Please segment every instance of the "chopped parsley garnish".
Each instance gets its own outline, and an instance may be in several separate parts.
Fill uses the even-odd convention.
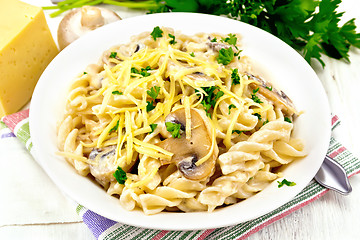
[[[140,71],[135,68],[136,67],[131,67],[131,73],[136,74],[140,74]],[[136,77],[132,75],[131,75],[131,77]]]
[[[267,118],[266,121],[263,122],[263,125],[267,124],[269,121]]]
[[[117,54],[117,52],[111,52],[110,56],[108,57],[111,58],[116,58]]]
[[[115,126],[109,130],[109,134],[110,133],[114,131],[117,131],[119,126],[119,120],[118,120]]]
[[[268,87],[269,86],[264,87],[270,91],[272,91],[272,86]]]
[[[168,42],[172,45],[173,45],[177,43],[175,40],[175,36],[169,33],[168,36],[172,39]]]
[[[191,51],[190,56],[195,57],[195,55],[193,51],[192,53]]]
[[[112,94],[117,95],[123,95],[123,92],[121,92],[117,90],[116,91],[112,91]]]
[[[219,64],[228,65],[233,59],[235,55],[233,50],[230,46],[229,48],[223,48],[219,50],[219,54],[216,58],[216,59]]]
[[[151,132],[149,133],[153,133],[156,128],[158,125],[159,124],[150,124]]]
[[[181,124],[179,124],[171,122],[165,122],[166,128],[167,131],[170,132],[173,138],[180,138],[181,136],[180,134]]]
[[[240,84],[240,77],[238,73],[238,69],[233,69],[231,74],[232,84],[233,85]]]
[[[231,34],[231,33],[227,35],[230,37],[222,38],[222,41],[227,43],[231,45],[234,45],[235,46],[237,42],[237,38],[235,34]]]
[[[151,98],[156,99],[160,91],[160,87],[159,86],[155,86],[153,87],[149,90],[147,90],[147,93]]]
[[[284,179],[280,182],[281,181],[277,181],[278,183],[278,188],[282,187],[283,185],[290,186],[294,186],[297,184],[294,182],[292,182],[285,179]]]
[[[231,104],[228,106],[229,112],[229,116],[231,114],[231,110],[232,108],[236,108],[237,107],[233,104]]]
[[[88,73],[87,72],[83,72],[84,75]]]
[[[291,123],[292,123],[291,119],[287,117],[286,118],[285,116],[284,121]]]
[[[154,101],[149,102],[151,101],[147,101],[146,111],[149,112],[153,110],[154,108],[155,110],[155,105]]]
[[[140,71],[134,67],[131,68],[131,73],[136,74],[138,74],[144,77],[150,76],[151,75],[148,71],[152,69],[150,68],[152,67],[148,66],[145,68],[141,68],[141,70]]]
[[[119,166],[118,166],[116,171],[115,171],[113,175],[119,184],[124,184],[127,179],[126,172]]]
[[[260,103],[258,104],[263,103],[257,95],[256,97],[256,94],[259,90],[259,88],[255,89],[254,89],[252,94],[251,95],[251,99],[256,103]]]
[[[234,53],[234,56],[238,58],[239,61],[241,57],[240,54],[242,50],[237,51],[239,52]],[[236,46],[235,48],[237,48]]]
[[[157,97],[160,91],[160,87],[159,86],[155,86],[153,87],[149,90],[147,92],[148,95],[155,100]],[[146,111],[149,112],[153,110],[154,108],[155,110],[155,105],[156,105],[155,101],[147,101]]]
[[[217,38],[215,36],[214,38],[209,41],[211,42],[217,42]]]
[[[235,133],[239,134],[239,136],[242,132],[243,131],[237,130],[232,130],[232,134]]]
[[[150,35],[151,35],[154,40],[163,36],[163,32],[160,28],[159,26],[158,26],[154,28]]]
[[[223,96],[224,94],[224,92],[220,90],[221,89],[217,86],[212,86],[210,87],[202,87],[202,88],[206,93],[208,95],[204,95],[203,99],[201,102],[206,112],[206,115],[211,118],[211,116],[210,109],[214,107],[219,98]]]
[[[259,113],[255,113],[252,115],[257,116],[258,120],[261,120],[261,115]]]

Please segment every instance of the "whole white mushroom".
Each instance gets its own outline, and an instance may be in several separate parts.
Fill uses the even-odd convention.
[[[117,21],[122,19],[116,13],[110,10],[104,8],[91,6],[84,6],[80,8],[74,9],[64,16],[62,20],[59,25],[57,34],[58,36],[58,43],[61,50],[84,34],[109,23]]]

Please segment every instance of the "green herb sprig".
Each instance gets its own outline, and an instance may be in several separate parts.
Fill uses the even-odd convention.
[[[126,172],[119,166],[118,166],[116,171],[115,171],[113,175],[119,184],[124,184],[127,179]]]
[[[214,86],[210,87],[203,87],[201,88],[205,91],[206,95],[204,95],[203,99],[201,102],[201,103],[203,106],[207,116],[211,118],[211,110],[219,99],[221,97],[224,95],[224,92],[220,90],[221,89],[217,86]]]
[[[280,182],[281,181],[277,181],[278,183],[278,188],[280,188],[285,185],[288,186],[294,186],[297,184],[294,182],[292,182],[285,179],[284,179]]]
[[[181,136],[180,132],[181,128],[181,124],[170,122],[165,122],[166,128],[168,132],[170,132],[173,138],[180,138]]]

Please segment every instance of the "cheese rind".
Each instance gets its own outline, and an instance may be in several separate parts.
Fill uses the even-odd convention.
[[[21,109],[30,99],[36,84],[43,71],[49,63],[58,53],[58,49],[53,39],[49,29],[42,9],[16,0],[8,1],[0,0],[0,117],[13,113]]]

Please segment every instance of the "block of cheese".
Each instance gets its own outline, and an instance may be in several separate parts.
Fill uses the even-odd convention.
[[[19,110],[30,100],[35,86],[42,73],[51,60],[57,55],[58,49],[49,30],[44,14],[41,8],[27,4],[17,0],[0,0],[0,117],[13,113]]]

